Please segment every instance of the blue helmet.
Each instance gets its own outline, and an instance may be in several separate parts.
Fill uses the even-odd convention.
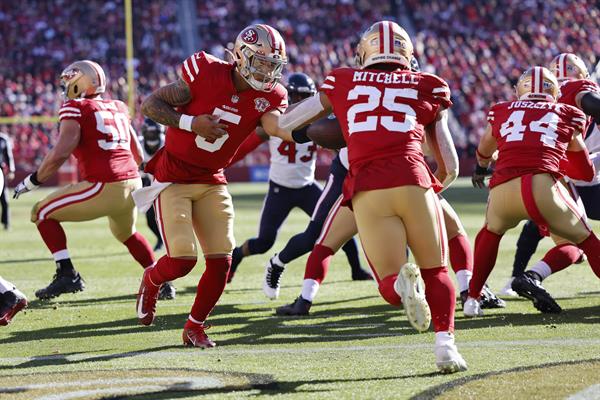
[[[294,73],[288,76],[286,88],[287,88],[289,94],[296,93],[302,95],[306,97],[314,95],[317,91],[316,86],[312,78],[307,75],[303,73]]]

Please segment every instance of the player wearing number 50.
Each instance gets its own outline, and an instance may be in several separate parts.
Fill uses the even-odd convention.
[[[226,62],[204,52],[194,54],[184,61],[181,67],[181,79],[154,92],[143,103],[141,112],[155,121],[167,126],[165,145],[147,164],[146,170],[157,178],[153,185],[134,194],[137,204],[143,209],[153,201],[167,254],[161,258],[153,268],[144,273],[137,301],[137,311],[140,322],[145,325],[151,324],[154,318],[158,287],[161,283],[179,278],[188,274],[197,262],[196,235],[206,261],[206,268],[198,284],[196,297],[183,331],[183,344],[204,348],[216,346],[205,334],[205,320],[223,293],[231,263],[231,256],[234,246],[232,201],[227,189],[223,168],[229,164],[239,146],[257,126],[261,124],[267,135],[277,135],[288,141],[293,140],[292,135],[277,128],[278,117],[287,105],[287,92],[279,82],[283,68],[287,61],[284,42],[279,32],[267,25],[257,24],[246,27],[236,38],[233,63]]]
[[[84,283],[80,275],[74,268],[69,255],[65,233],[60,223],[65,221],[80,222],[108,216],[110,230],[115,237],[124,244],[138,263],[145,268],[153,264],[154,256],[151,247],[145,238],[134,229],[137,213],[131,193],[142,185],[137,168],[142,159],[142,149],[130,124],[128,109],[123,102],[116,100],[106,100],[101,97],[105,90],[106,78],[103,69],[94,61],[82,60],[69,65],[62,73],[60,78],[66,100],[59,112],[59,137],[56,144],[45,157],[37,171],[26,177],[15,189],[14,197],[18,198],[22,194],[34,189],[51,177],[72,153],[77,159],[81,182],[58,189],[34,205],[31,220],[36,224],[44,242],[52,253],[57,266],[57,271],[51,284],[35,293],[38,298],[46,299],[58,296],[63,293],[80,291],[84,289]]]
[[[576,107],[556,102],[559,91],[557,79],[550,71],[542,67],[533,67],[526,71],[516,84],[517,101],[498,103],[491,108],[488,114],[489,123],[477,149],[478,166],[473,176],[474,186],[485,187],[484,180],[493,154],[498,150],[496,165],[489,184],[490,188],[485,224],[475,239],[474,270],[469,289],[469,297],[464,306],[464,315],[473,317],[483,314],[476,299],[480,296],[482,287],[494,267],[501,238],[506,231],[514,227],[522,220],[531,219],[543,230],[548,231],[577,245],[586,255],[594,273],[600,278],[600,243],[560,179],[566,174],[571,178],[589,181],[593,179],[595,171],[582,137],[587,117]]]
[[[374,24],[363,34],[357,47],[357,68],[340,68],[333,71],[325,78],[319,94],[300,103],[281,117],[279,123],[282,128],[291,130],[333,111],[340,123],[348,148],[350,168],[344,186],[344,203],[353,207],[363,249],[373,269],[382,297],[393,305],[404,305],[409,322],[420,331],[428,329],[431,318],[436,332],[436,365],[444,372],[454,372],[466,369],[466,364],[453,342],[455,294],[447,269],[447,242],[444,219],[436,192],[452,182],[458,170],[444,171],[443,165],[457,164],[457,157],[447,124],[447,108],[451,106],[449,87],[444,80],[434,75],[410,71],[410,62],[413,57],[413,46],[407,32],[394,22],[382,21]],[[432,139],[439,167],[435,177],[428,168],[421,148],[426,131]],[[414,255],[418,267],[407,262],[407,244]]]

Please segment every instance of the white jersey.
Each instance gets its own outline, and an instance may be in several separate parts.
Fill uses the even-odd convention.
[[[348,171],[349,167],[348,150],[346,146],[339,151],[339,158],[342,165],[343,165]]]
[[[314,182],[314,178],[316,163],[316,151],[317,147],[314,143],[310,142],[302,144],[298,143],[284,141],[276,137],[269,137],[270,161],[269,179],[275,183],[288,188],[301,188]]]

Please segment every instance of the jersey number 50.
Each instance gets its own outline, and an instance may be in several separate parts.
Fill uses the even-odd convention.
[[[403,88],[399,89],[389,88],[385,89],[382,101],[382,92],[376,87],[372,86],[358,85],[348,93],[347,100],[356,100],[361,96],[368,96],[366,103],[358,103],[349,108],[347,115],[349,123],[349,134],[360,132],[368,132],[377,130],[378,122],[389,131],[405,133],[411,131],[416,125],[416,111],[410,106],[403,103],[396,102],[397,98],[412,99],[417,99],[418,91],[414,89]],[[357,114],[362,113],[371,112],[381,105],[389,111],[405,114],[404,121],[400,122],[395,120],[393,116],[386,116],[368,115],[364,121],[356,122]]]
[[[96,127],[98,131],[108,136],[110,138],[98,140],[98,146],[104,150],[113,150],[120,146],[124,148],[128,148],[129,138],[129,122],[128,118],[125,114],[118,112],[112,112],[108,110],[101,110],[94,113],[96,120]]]

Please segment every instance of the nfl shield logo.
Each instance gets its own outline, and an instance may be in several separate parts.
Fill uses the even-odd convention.
[[[260,97],[262,98],[257,98],[254,100],[255,104],[255,109],[259,112],[265,112],[266,110],[270,105],[269,101],[267,99]]]
[[[231,98],[231,102],[235,104],[236,103],[239,101],[239,96],[235,95],[234,94]]]

